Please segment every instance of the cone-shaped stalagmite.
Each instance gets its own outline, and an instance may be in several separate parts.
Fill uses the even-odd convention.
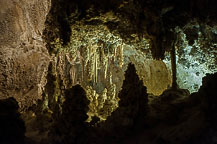
[[[130,63],[126,72],[125,73],[125,79],[123,83],[122,89],[118,95],[118,96],[120,99],[119,104],[119,108],[125,108],[129,107],[130,108],[128,112],[131,116],[132,117],[136,117],[136,115],[140,114],[144,112],[145,112],[145,107],[147,103],[148,99],[147,91],[145,86],[143,86],[143,84],[142,80],[139,80],[139,78],[136,72],[135,66],[134,65]]]
[[[136,72],[136,70],[133,64],[129,64],[128,67],[127,71],[125,73],[125,79],[123,83],[122,90],[119,92],[118,97],[120,98],[119,105],[119,106],[106,121],[105,125],[108,125],[108,129],[109,127],[112,134],[115,130],[115,136],[119,138],[122,138],[127,135],[133,130],[138,128],[137,125],[143,121],[146,113],[146,109],[148,100],[148,96],[147,91],[145,86],[143,86],[143,83],[139,78]]]
[[[55,121],[54,131],[51,132],[51,135],[54,135],[56,139],[53,139],[53,140],[52,144],[58,143],[71,144],[83,144],[87,143],[87,134],[86,136],[87,128],[87,124],[86,126],[85,120],[88,118],[87,113],[88,109],[89,101],[86,96],[86,94],[84,90],[80,85],[76,85],[69,89],[65,90],[65,101],[62,106],[62,113],[59,118]]]

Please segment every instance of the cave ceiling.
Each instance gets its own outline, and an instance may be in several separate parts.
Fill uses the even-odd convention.
[[[165,51],[170,49],[176,38],[175,29],[177,26],[183,28],[190,20],[196,19],[200,24],[207,25],[216,25],[217,11],[216,7],[217,3],[215,0],[190,0],[192,1],[184,0],[99,0],[101,1],[95,0],[90,1],[86,0],[53,0],[50,14],[50,18],[47,22],[53,23],[48,26],[55,27],[56,31],[50,32],[45,31],[45,35],[49,33],[48,38],[46,35],[47,42],[53,38],[58,37],[62,40],[63,44],[67,44],[70,40],[70,37],[72,33],[70,26],[78,20],[87,25],[104,25],[108,28],[110,32],[121,37],[125,43],[129,43],[137,38],[141,39],[144,38],[148,39],[152,53],[152,56],[156,59],[163,59]],[[188,36],[189,43],[193,43],[192,41],[197,35],[197,31],[193,29],[185,30],[185,32]]]
[[[148,92],[158,95],[170,85],[171,81],[169,69],[171,69],[169,52],[174,45],[177,51],[178,75],[178,82],[181,87],[188,89],[192,92],[197,91],[202,82],[202,78],[207,73],[212,73],[216,71],[216,64],[217,62],[215,57],[217,40],[216,27],[217,10],[215,0],[208,1],[204,0],[199,1],[195,0],[190,1],[186,0],[104,0],[100,1],[94,0],[90,1],[82,0],[77,1],[61,0],[54,0],[52,4],[50,12],[47,17],[46,26],[44,33],[44,38],[46,42],[49,53],[56,55],[62,51],[66,51],[70,53],[76,53],[76,50],[79,50],[86,61],[84,67],[88,67],[88,62],[92,63],[89,69],[94,76],[95,82],[97,78],[96,69],[102,69],[108,65],[110,59],[114,59],[114,69],[124,71],[129,62],[136,64],[137,71],[144,83],[148,88]],[[160,60],[164,60],[165,65],[160,62],[153,62],[152,59]],[[106,68],[104,75],[110,74]],[[160,77],[162,83],[156,84]],[[99,53],[99,55],[87,54],[87,53]],[[112,71],[111,76],[115,77],[113,73]],[[93,47],[98,47],[95,51]],[[121,84],[115,84],[120,86],[120,90]],[[103,55],[101,52],[103,48]],[[158,73],[160,70],[160,76]],[[105,60],[104,62],[101,57]]]

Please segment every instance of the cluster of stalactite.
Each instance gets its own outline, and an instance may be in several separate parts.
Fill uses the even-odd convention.
[[[80,68],[77,68],[78,73],[81,73],[81,80],[82,82],[85,78],[87,82],[88,81],[91,81],[93,86],[97,84],[100,80],[99,76],[100,77],[102,77],[105,81],[110,79],[109,78],[110,74],[111,76],[111,71],[110,69],[111,65],[115,65],[117,68],[121,68],[123,65],[123,45],[118,37],[113,35],[107,30],[105,28],[107,27],[101,26],[92,26],[80,25],[83,23],[79,23],[71,26],[72,31],[71,40],[66,49],[72,54],[74,59],[71,60],[71,64],[74,65],[80,65]]]
[[[128,63],[132,61],[135,65],[140,78],[149,89],[151,93],[158,95],[170,85],[171,81],[169,71],[162,61],[153,61],[149,47],[149,43],[145,38],[139,39],[137,34],[132,35],[133,39],[130,43],[126,44],[118,35],[115,35],[108,30],[107,26],[100,24],[98,26],[87,23],[87,20],[82,20],[71,24],[71,30],[72,34],[70,38],[70,42],[65,46],[63,46],[61,40],[57,39],[53,42],[55,45],[55,49],[58,49],[58,53],[54,57],[53,63],[56,75],[60,80],[64,88],[68,88],[76,84],[81,84],[87,92],[88,97],[90,101],[90,110],[88,114],[92,116],[96,115],[102,119],[106,119],[117,106],[118,100],[117,94],[121,89],[124,77],[124,72],[127,68]],[[112,12],[109,12],[96,18],[97,20],[106,22],[110,20],[117,19]],[[158,90],[153,89],[156,85],[155,74],[158,74],[164,81]],[[92,24],[91,18],[88,22]]]
[[[56,76],[61,82],[64,88],[68,88],[74,85],[79,84],[83,86],[87,92],[88,97],[91,102],[89,107],[90,107],[89,115],[96,115],[104,119],[114,110],[117,106],[118,99],[116,95],[121,88],[123,76],[119,76],[122,79],[114,81],[114,75],[118,75],[120,73],[124,73],[121,70],[124,63],[123,45],[118,37],[114,36],[107,29],[105,32],[104,26],[96,27],[92,26],[85,26],[81,27],[80,24],[76,24],[71,27],[73,33],[71,36],[71,42],[66,46],[64,48],[58,38],[55,42],[57,50],[59,48],[59,53],[54,57],[53,64],[54,71],[56,72]],[[116,85],[119,85],[117,89]]]
[[[145,86],[143,86],[143,83],[139,78],[136,72],[134,65],[130,64],[125,74],[125,78],[123,86],[123,89],[119,92],[118,97],[120,98],[119,105],[118,109],[111,113],[108,119],[103,122],[98,121],[100,120],[97,116],[93,116],[90,123],[87,122],[88,116],[88,106],[90,101],[87,99],[90,99],[85,91],[80,85],[76,85],[71,88],[65,90],[63,94],[64,99],[65,99],[61,106],[63,111],[56,111],[52,116],[53,122],[49,131],[48,139],[44,139],[42,143],[47,143],[56,144],[60,143],[69,144],[83,144],[100,143],[101,139],[106,143],[110,142],[105,140],[112,137],[111,141],[117,142],[114,138],[114,130],[117,139],[125,138],[128,134],[132,133],[132,129],[136,131],[140,128],[142,128],[140,124],[143,123],[147,110],[148,95]],[[107,104],[107,108],[111,105]],[[106,109],[106,107],[102,107],[102,109]],[[105,99],[105,104],[107,103]],[[97,136],[97,138],[94,137]]]
[[[84,48],[80,50],[77,50],[75,54],[72,54],[72,58],[74,57],[74,61],[73,59],[67,59],[70,63],[69,73],[71,80],[71,85],[80,84],[84,87],[87,92],[88,97],[91,102],[90,107],[90,114],[99,115],[103,118],[105,118],[110,114],[112,110],[108,110],[107,112],[100,112],[103,108],[105,111],[105,103],[109,104],[108,103],[107,101],[111,101],[110,106],[114,110],[117,106],[117,99],[116,94],[117,88],[112,79],[113,75],[112,72],[114,68],[119,69],[120,69],[123,63],[123,49],[121,48],[120,47],[117,55],[116,50],[106,53],[106,48],[95,45],[96,46],[89,46],[89,48]],[[119,57],[121,62],[120,61],[119,65],[115,65],[115,61],[116,57]]]
[[[119,8],[119,11],[106,9],[102,7],[95,7],[95,3],[91,6],[84,0],[81,5],[73,2],[69,4],[67,1],[57,1],[52,4],[52,8],[48,16],[46,28],[44,32],[45,39],[47,43],[47,47],[51,55],[53,55],[53,63],[56,73],[55,75],[59,81],[62,88],[57,89],[65,89],[77,84],[81,84],[87,92],[88,97],[90,101],[90,110],[88,114],[90,117],[95,115],[103,119],[110,115],[112,111],[116,109],[118,101],[117,93],[121,90],[123,79],[123,72],[126,68],[128,63],[132,61],[136,64],[136,68],[140,78],[148,88],[148,92],[152,93],[159,96],[166,88],[171,86],[171,77],[168,67],[162,62],[152,62],[153,58],[158,59],[163,59],[165,51],[169,51],[177,46],[180,51],[184,49],[185,44],[175,45],[175,43],[181,39],[176,27],[177,26],[185,30],[186,35],[190,45],[195,41],[191,39],[198,36],[193,32],[189,32],[185,25],[187,17],[183,23],[174,24],[177,23],[170,19],[171,14],[177,14],[176,7],[178,3],[171,3],[171,6],[165,7],[155,2],[138,4],[141,2],[128,1],[124,2],[119,1],[113,6]],[[198,84],[192,84],[192,80],[190,84],[183,84],[179,81],[184,77],[179,74],[179,69],[177,73],[177,80],[179,85],[181,83],[181,88],[193,89],[193,91],[200,89]],[[150,63],[158,66],[145,66],[149,63],[149,59]],[[128,8],[132,11],[132,15],[127,12]],[[96,8],[103,10],[95,13]],[[152,3],[158,7],[157,9],[152,7]],[[186,14],[181,14],[176,17],[181,17]],[[161,81],[161,84],[156,84],[156,81]],[[156,85],[159,85],[160,88],[156,90]],[[166,56],[167,62],[171,60]],[[160,64],[161,68],[155,70]],[[58,93],[55,97],[62,94]],[[156,14],[153,10],[158,11]],[[174,66],[175,60],[172,61]],[[86,7],[82,7],[83,3]],[[185,61],[182,65],[186,65]],[[172,71],[176,71],[175,67]],[[202,74],[199,74],[201,79]],[[132,17],[136,19],[131,20]],[[162,66],[164,70],[161,70]],[[190,85],[192,87],[186,87]],[[157,78],[152,78],[156,76]]]

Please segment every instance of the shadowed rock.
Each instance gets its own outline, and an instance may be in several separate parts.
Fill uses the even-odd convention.
[[[145,85],[143,87],[143,83],[139,78],[136,72],[136,70],[133,64],[129,64],[128,67],[127,71],[125,73],[125,79],[123,83],[122,90],[119,92],[118,97],[120,98],[119,105],[119,106],[106,121],[105,124],[105,128],[111,136],[112,137],[117,140],[121,139],[130,134],[133,132],[137,131],[138,132],[142,127],[143,129],[142,122],[145,117],[147,108],[148,96]],[[115,141],[110,141],[113,142]]]
[[[18,108],[19,108],[17,101],[13,98],[12,97],[4,100],[0,100],[0,144],[24,144],[25,125],[24,124],[23,120],[21,120],[20,115],[18,112]]]
[[[87,143],[87,125],[84,121],[88,118],[87,113],[88,109],[89,101],[86,96],[86,94],[84,90],[80,85],[76,85],[69,89],[65,90],[65,101],[62,106],[62,114],[61,112],[60,117],[55,120],[56,121],[54,127],[53,132],[52,130],[50,134],[52,138],[51,143],[54,144],[60,143],[63,144],[83,144]]]

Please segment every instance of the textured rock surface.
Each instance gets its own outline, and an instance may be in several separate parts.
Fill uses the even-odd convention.
[[[217,72],[217,61],[216,57],[217,51],[217,28],[214,24],[214,26],[210,26],[207,24],[198,22],[198,21],[194,19],[181,28],[180,27],[176,27],[176,31],[178,39],[176,44],[177,54],[177,82],[180,88],[187,89],[192,93],[197,92],[202,84],[202,78],[206,76],[207,73],[213,73]],[[170,56],[167,55],[164,61],[169,68],[171,63],[170,60]]]
[[[31,1],[19,0],[1,0],[0,3],[0,50],[0,99],[5,98],[12,96],[16,98],[21,106],[29,106],[36,102],[37,99],[41,98],[42,89],[46,82],[45,78],[48,64],[49,60],[49,56],[47,50],[43,41],[42,36],[45,20],[50,7],[50,0],[35,0]]]

